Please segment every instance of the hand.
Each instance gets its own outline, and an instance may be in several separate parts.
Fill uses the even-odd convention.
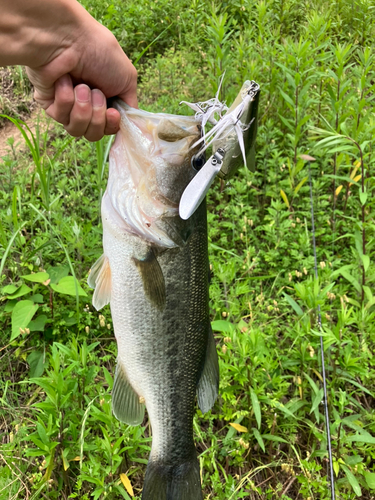
[[[106,109],[106,99],[117,95],[133,107],[137,107],[136,89],[137,85],[137,72],[110,31],[97,22],[76,0],[29,0],[0,0],[0,66],[14,65],[18,64],[27,66],[27,72],[35,90],[34,94],[35,98],[52,118],[63,124],[68,132],[74,136],[83,136],[92,141],[98,140],[105,134],[116,133],[119,127],[120,115],[115,109]]]
[[[52,118],[63,124],[68,133],[76,137],[83,136],[91,141],[98,141],[103,135],[114,134],[119,130],[120,116],[118,111],[112,108],[107,109],[106,99],[117,95],[133,107],[138,107],[136,94],[137,80],[137,72],[119,45],[116,39],[107,29],[97,22],[81,7],[81,28],[79,36],[70,44],[57,50],[53,57],[44,64],[27,68],[27,73],[35,88],[34,97]]]

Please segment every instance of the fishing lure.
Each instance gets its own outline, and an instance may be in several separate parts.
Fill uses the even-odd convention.
[[[201,156],[212,145],[212,154],[186,188],[181,198],[179,208],[180,217],[186,220],[194,213],[204,198],[217,175],[224,179],[230,178],[242,163],[247,166],[248,161],[252,166],[255,161],[255,142],[257,131],[257,116],[260,91],[260,86],[254,81],[246,81],[234,102],[229,109],[225,104],[219,101],[218,97],[222,81],[221,80],[217,94],[214,98],[204,102],[194,103],[182,102],[196,111],[195,119],[201,123],[202,131],[202,137],[192,145],[192,148],[202,145],[197,156]],[[212,130],[206,132],[206,123],[213,124]],[[217,120],[214,116],[219,115]]]

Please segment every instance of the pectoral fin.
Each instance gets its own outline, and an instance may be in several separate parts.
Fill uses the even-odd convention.
[[[165,282],[162,270],[153,250],[151,248],[147,255],[144,259],[138,259],[133,256],[133,260],[141,276],[146,297],[160,310],[164,309],[166,301]]]
[[[126,374],[120,363],[118,361],[116,369],[114,384],[112,394],[112,407],[113,413],[117,419],[129,425],[133,425],[134,426],[142,423],[144,417],[145,405],[141,402],[140,398],[134,390],[127,379]]]
[[[219,372],[218,357],[212,330],[210,325],[209,330],[205,364],[197,388],[198,403],[202,413],[204,413],[211,409],[215,402],[218,394],[219,382]]]
[[[111,271],[108,258],[103,254],[95,263],[92,268],[89,275],[88,280],[88,284],[91,288],[95,288],[92,302],[95,309],[99,310],[110,302],[111,294],[112,283],[111,276]]]

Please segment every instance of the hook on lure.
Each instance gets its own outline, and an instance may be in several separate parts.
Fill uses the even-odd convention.
[[[195,157],[201,157],[208,147],[212,145],[212,154],[186,188],[180,200],[179,212],[182,219],[188,219],[199,206],[217,175],[224,179],[231,177],[241,164],[253,163],[255,158],[255,141],[257,130],[257,116],[260,91],[260,85],[253,81],[246,81],[238,95],[229,109],[225,104],[220,102],[218,98],[222,81],[221,80],[217,94],[214,98],[204,102],[194,103],[183,102],[196,111],[196,119],[201,122],[202,130],[202,137],[192,145],[192,149],[201,144],[199,152]],[[205,132],[206,123],[210,123],[214,126],[209,132]],[[214,115],[220,115],[217,120]]]

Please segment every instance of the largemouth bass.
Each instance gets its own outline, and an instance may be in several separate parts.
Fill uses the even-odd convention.
[[[145,477],[142,500],[202,500],[199,466],[193,439],[193,420],[196,394],[201,412],[207,412],[215,402],[218,391],[219,374],[217,354],[209,320],[208,291],[208,249],[205,199],[189,220],[181,220],[178,210],[181,195],[202,164],[196,149],[189,149],[201,136],[200,125],[194,117],[150,113],[133,109],[118,99],[115,104],[121,115],[121,126],[110,154],[109,180],[102,202],[103,240],[104,253],[93,267],[89,277],[89,285],[95,288],[93,304],[98,311],[109,302],[118,346],[118,358],[112,397],[113,412],[118,419],[130,425],[141,424],[146,406],[152,430],[152,446]]]

